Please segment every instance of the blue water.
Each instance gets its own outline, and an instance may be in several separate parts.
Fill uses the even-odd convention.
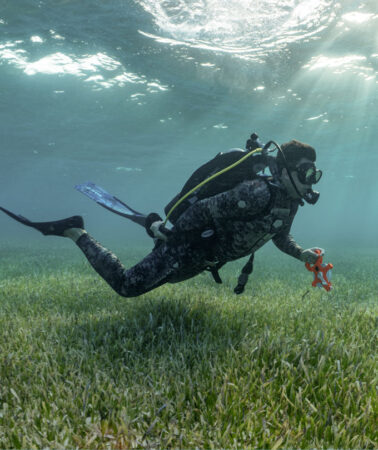
[[[126,248],[129,242],[147,242],[144,232],[135,225],[102,209],[73,189],[74,185],[91,179],[143,212],[162,211],[164,206],[181,187],[193,170],[220,151],[243,146],[250,133],[255,130],[264,141],[272,139],[282,143],[295,138],[313,145],[318,151],[318,166],[325,173],[318,186],[321,196],[317,206],[306,206],[298,213],[292,233],[304,247],[317,245],[331,248],[336,245],[377,248],[378,196],[378,101],[378,1],[286,0],[168,0],[164,1],[144,0],[0,0],[0,204],[35,220],[48,220],[74,214],[84,215],[88,230],[100,240],[114,240]],[[0,241],[36,241],[43,238],[1,214],[0,219]]]

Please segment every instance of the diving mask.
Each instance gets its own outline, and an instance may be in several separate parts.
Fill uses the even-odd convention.
[[[322,175],[322,171],[317,169],[316,168],[315,164],[311,162],[305,162],[296,167],[295,169],[298,175],[298,180],[303,184],[304,184],[310,185],[318,183]]]

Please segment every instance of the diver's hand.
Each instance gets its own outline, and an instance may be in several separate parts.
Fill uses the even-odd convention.
[[[161,240],[166,242],[172,231],[165,227],[164,222],[160,216],[156,213],[150,213],[146,218],[145,228],[149,236],[155,239]]]
[[[168,236],[163,232],[169,232],[169,230],[165,228],[164,223],[164,221],[160,220],[153,222],[150,228],[154,238],[167,242]]]
[[[161,239],[159,228],[163,223],[162,219],[159,214],[152,212],[154,213],[151,213],[146,217],[145,228],[149,236],[155,239]]]
[[[300,256],[300,260],[306,263],[314,264],[320,256],[323,256],[325,252],[322,248],[314,247],[309,249],[303,250]],[[321,253],[318,253],[314,251],[319,249]]]

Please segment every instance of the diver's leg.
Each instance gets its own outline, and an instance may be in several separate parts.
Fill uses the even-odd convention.
[[[127,297],[135,297],[151,290],[163,284],[168,281],[168,277],[175,271],[175,260],[167,250],[165,244],[160,246],[148,255],[140,262],[133,267],[127,270],[116,256],[81,229],[71,229],[65,231],[65,235],[75,241],[97,273],[120,295]]]
[[[51,235],[69,237],[76,243],[86,256],[89,262],[104,280],[118,293],[123,296],[131,297],[140,295],[167,282],[170,275],[178,269],[174,267],[177,262],[165,245],[161,245],[134,267],[127,271],[116,256],[102,246],[87,234],[84,228],[84,222],[81,216],[73,216],[62,220],[45,222],[33,222],[23,216],[16,214],[0,206],[0,209],[13,219],[25,225],[33,228],[45,235]]]
[[[0,209],[15,220],[27,226],[34,228],[43,234],[68,237],[72,239],[84,253],[90,263],[102,278],[119,294],[126,297],[134,297],[149,291],[167,282],[177,282],[194,276],[204,269],[201,258],[193,257],[190,245],[182,245],[175,249],[162,244],[156,248],[145,258],[139,263],[127,271],[117,257],[88,235],[84,228],[84,222],[81,216],[73,216],[63,220],[44,222],[33,222],[23,216],[16,214],[0,206]]]

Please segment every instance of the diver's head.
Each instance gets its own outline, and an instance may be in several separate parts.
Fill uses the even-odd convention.
[[[308,203],[312,204],[316,203],[320,194],[312,189],[312,185],[317,183],[320,179],[322,175],[322,171],[316,169],[315,163],[316,159],[316,153],[314,148],[297,140],[293,140],[281,146],[282,153],[278,152],[276,160],[280,180],[291,197],[295,199],[303,199]]]

